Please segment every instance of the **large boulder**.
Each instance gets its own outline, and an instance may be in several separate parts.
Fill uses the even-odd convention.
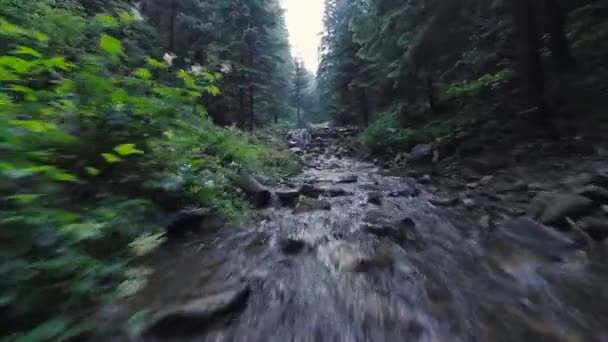
[[[313,199],[304,197],[300,199],[300,200],[294,209],[292,214],[300,214],[309,212],[318,211],[322,210],[327,211],[331,210],[331,205],[328,201],[322,200]]]
[[[320,196],[323,192],[323,190],[313,186],[309,184],[305,184],[300,187],[298,191],[301,195],[312,198],[316,199],[320,197]]]
[[[337,178],[336,181],[338,183],[346,184],[350,183],[354,183],[358,182],[358,176],[357,176],[353,174],[346,174],[348,175],[343,175]]]
[[[284,238],[279,241],[279,245],[282,252],[289,255],[293,254],[297,254],[303,251],[306,247],[306,242],[302,240],[289,238]]]
[[[280,190],[275,190],[275,193],[281,203],[281,205],[291,207],[295,206],[297,204],[300,194],[298,190],[286,189],[278,189]]]
[[[608,218],[604,217],[596,216],[589,216],[581,219],[578,223],[583,230],[592,238],[596,240],[605,240],[608,236]]]
[[[347,191],[341,188],[323,188],[322,191],[322,195],[326,197],[338,197],[349,196],[353,195],[353,193],[349,191]]]
[[[375,269],[392,268],[392,261],[387,253],[379,253],[372,255],[363,252],[353,244],[343,241],[332,241],[327,247],[329,251],[328,253],[329,261],[336,270],[350,272],[367,272]]]
[[[177,306],[166,309],[161,311],[153,317],[149,324],[143,330],[142,335],[144,338],[167,338],[189,336],[202,332],[212,324],[220,319],[225,318],[233,314],[241,311],[245,308],[250,292],[249,286],[245,284],[239,284],[225,289],[218,293]]]
[[[574,193],[558,192],[552,192],[548,193],[540,193],[531,201],[529,209],[530,214],[545,224],[556,224],[561,222],[567,217],[578,217],[593,209],[594,205],[594,202],[586,197]]]
[[[575,192],[580,195],[584,196],[596,202],[601,204],[608,203],[608,189],[597,185],[589,184],[582,187],[578,188]]]
[[[433,149],[432,145],[428,144],[418,144],[409,152],[408,157],[408,162],[420,162],[431,161],[433,157]]]
[[[395,219],[391,214],[378,210],[371,210],[366,213],[363,225],[363,230],[380,237],[388,237],[400,245],[404,245],[409,242],[421,242],[421,237],[419,233],[416,229],[416,223],[410,218]]]

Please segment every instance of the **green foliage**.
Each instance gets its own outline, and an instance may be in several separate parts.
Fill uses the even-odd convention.
[[[505,82],[509,74],[507,71],[501,71],[494,74],[485,74],[475,79],[451,83],[445,91],[446,98],[454,98],[472,96],[478,95],[484,89],[494,89],[500,85],[500,84]]]
[[[191,69],[175,69],[168,63],[140,55],[144,48],[124,36],[141,26],[127,12],[117,16],[100,15],[94,20],[79,7],[54,7],[45,1],[22,1],[0,0],[0,14],[19,21],[19,25],[0,19],[0,40],[8,49],[0,48],[0,231],[2,238],[0,277],[0,304],[5,325],[0,334],[9,334],[10,340],[23,341],[66,340],[80,336],[92,328],[90,315],[96,304],[119,296],[128,297],[143,287],[150,271],[139,266],[138,260],[164,241],[160,228],[149,223],[152,213],[177,210],[185,206],[202,207],[209,211],[237,217],[247,206],[232,185],[231,176],[241,169],[258,170],[280,166],[287,158],[239,130],[215,127],[207,116],[201,100],[220,94],[215,73]],[[31,15],[16,15],[26,9]]]
[[[400,114],[398,110],[393,109],[379,115],[377,119],[373,122],[361,133],[360,138],[361,143],[374,153],[387,153],[405,150],[410,147],[415,143],[415,131],[407,128],[399,128],[402,126],[399,119]]]

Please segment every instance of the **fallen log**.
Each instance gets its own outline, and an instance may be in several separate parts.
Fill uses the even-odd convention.
[[[273,196],[272,192],[265,187],[261,184],[251,175],[245,173],[241,173],[239,177],[237,182],[239,187],[247,196],[253,205],[258,209],[267,207],[271,205]]]

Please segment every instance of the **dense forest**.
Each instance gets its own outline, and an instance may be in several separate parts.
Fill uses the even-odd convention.
[[[546,0],[534,2],[513,0],[497,1],[401,1],[369,0],[363,1],[327,0],[325,10],[323,43],[320,53],[321,62],[318,72],[318,91],[322,94],[320,106],[335,122],[371,125],[361,138],[365,144],[378,151],[405,150],[417,142],[438,142],[449,150],[468,138],[490,132],[492,139],[496,139],[501,128],[511,133],[518,130],[517,125],[528,127],[527,132],[534,134],[539,130],[570,134],[594,126],[605,117],[606,42],[608,33],[604,19],[608,6],[606,1],[570,1]],[[569,124],[575,120],[576,130]]]
[[[137,292],[148,270],[136,266],[139,258],[162,241],[163,213],[173,213],[183,208],[232,216],[242,215],[246,206],[232,185],[232,178],[242,170],[263,172],[267,177],[280,172],[292,172],[299,167],[282,152],[274,150],[265,134],[257,136],[244,133],[239,128],[251,131],[295,118],[291,89],[294,69],[281,10],[277,0],[217,1],[38,0],[34,1],[4,0],[0,2],[0,168],[2,263],[0,270],[1,334],[22,341],[67,340],[91,330],[93,322],[87,318],[93,302]]]
[[[326,0],[319,68],[314,75],[291,50],[280,0],[0,0],[0,256],[0,334],[3,341],[65,341],[82,339],[96,330],[92,313],[102,304],[131,296],[143,288],[150,271],[141,260],[166,239],[165,227],[184,212],[236,219],[246,216],[252,209],[234,183],[241,173],[254,174],[268,183],[299,172],[301,165],[279,140],[276,130],[330,123],[361,128],[356,143],[371,154],[395,155],[421,143],[430,143],[444,155],[494,143],[509,143],[510,139],[543,136],[601,135],[606,132],[608,77],[608,1],[512,0]]]

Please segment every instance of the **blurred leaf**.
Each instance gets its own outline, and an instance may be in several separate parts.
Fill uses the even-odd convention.
[[[144,68],[139,68],[135,70],[134,74],[138,77],[142,79],[148,80],[151,78],[151,74],[149,70]]]
[[[141,235],[129,244],[131,251],[137,256],[143,256],[149,253],[160,245],[165,241],[164,232],[158,233],[145,233]]]
[[[96,176],[100,174],[100,171],[96,168],[92,167],[88,166],[90,167],[85,167],[86,173],[92,176]]]
[[[108,15],[97,15],[96,18],[102,25],[103,26],[107,28],[114,28],[119,26],[119,24],[117,20],[113,17]]]
[[[103,34],[100,39],[99,46],[102,50],[106,52],[110,57],[115,58],[119,57],[122,53],[122,46],[121,42],[117,39],[106,34]]]
[[[120,155],[122,156],[126,156],[136,154],[143,154],[144,152],[140,150],[136,149],[134,144],[122,144],[115,147],[114,150],[116,152]]]
[[[37,58],[41,58],[42,56],[39,52],[31,48],[19,45],[12,51],[11,50],[11,54],[18,55],[27,55],[32,56]]]
[[[103,153],[102,155],[105,160],[109,163],[113,163],[121,161],[121,159],[115,155],[110,153]]]

